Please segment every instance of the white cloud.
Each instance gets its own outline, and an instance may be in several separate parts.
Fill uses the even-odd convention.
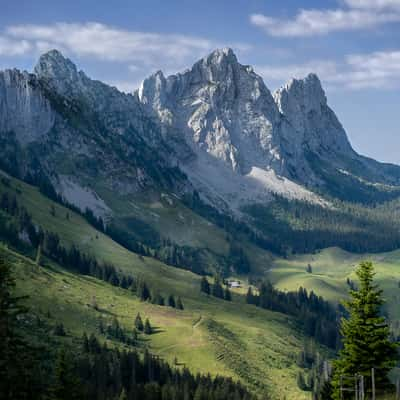
[[[347,57],[346,62],[351,70],[351,86],[355,88],[366,88],[370,87],[385,88],[398,87],[400,83],[400,51],[390,51],[382,52],[382,51],[369,54],[363,54],[351,55]]]
[[[344,3],[350,7],[354,8],[365,9],[393,9],[400,8],[400,0],[344,0]]]
[[[268,82],[275,83],[280,85],[291,78],[301,78],[312,72],[316,73],[327,87],[331,89],[344,89],[349,90],[372,89],[381,89],[400,88],[400,51],[387,51],[383,52],[376,52],[365,54],[356,54],[348,55],[342,62],[338,62],[326,60],[317,60],[303,64],[294,64],[283,66],[275,66],[265,65],[255,68],[263,77]]]
[[[212,40],[193,36],[177,34],[167,34],[143,32],[125,30],[94,22],[87,23],[58,23],[51,25],[19,25],[8,27],[5,32],[11,37],[28,41],[40,52],[55,48],[70,54],[95,58],[108,61],[127,62],[134,63],[136,67],[161,67],[165,68],[184,65],[204,55],[220,45]],[[239,50],[245,49],[245,45],[237,44]]]
[[[250,22],[254,25],[262,29],[270,35],[280,37],[297,37],[317,35],[321,35],[337,31],[349,31],[373,28],[386,23],[400,22],[400,1],[396,0],[344,0],[345,8],[329,9],[300,9],[296,15],[292,18],[286,19],[276,18],[260,14],[256,14],[250,15]]]
[[[31,47],[30,43],[26,40],[16,40],[6,37],[4,37],[0,36],[0,55],[5,56],[16,56],[24,54],[30,51]]]

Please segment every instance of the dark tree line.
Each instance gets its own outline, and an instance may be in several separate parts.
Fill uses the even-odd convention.
[[[64,375],[70,378],[64,382],[56,377],[56,385],[64,393],[78,392],[82,399],[100,400],[105,399],[178,400],[194,399],[198,400],[254,399],[244,387],[228,378],[219,377],[213,378],[208,375],[193,375],[186,368],[180,369],[172,368],[169,364],[145,350],[143,357],[135,351],[120,351],[102,345],[92,337],[91,343],[83,346],[83,350],[79,356],[61,356],[65,359],[69,360],[68,364],[64,362]],[[60,364],[60,355],[56,363]]]
[[[297,385],[302,390],[312,392],[312,398],[316,400],[329,400],[330,398],[331,385],[330,381],[332,370],[331,364],[318,352],[314,341],[310,340],[305,343],[297,358],[297,366],[304,371],[299,371],[297,377]]]
[[[334,207],[325,207],[298,200],[289,200],[275,195],[275,201],[271,202],[267,207],[263,205],[254,205],[246,207],[244,211],[252,217],[255,228],[262,233],[259,235],[268,241],[264,244],[274,243],[274,250],[283,255],[294,253],[310,253],[327,247],[338,246],[345,250],[358,253],[369,252],[380,252],[389,251],[400,247],[400,239],[398,218],[392,216],[398,216],[398,200],[391,201],[380,205],[368,206],[331,199]],[[262,239],[258,244],[264,248]]]
[[[243,274],[247,274],[250,272],[251,266],[249,261],[245,253],[240,245],[235,241],[229,240],[229,250],[228,259],[231,263],[231,267],[237,272]]]
[[[232,299],[231,294],[228,287],[223,287],[219,278],[215,278],[215,279],[214,283],[210,285],[207,278],[206,277],[202,277],[200,284],[200,291],[208,295],[211,295],[217,298],[219,298],[227,301],[231,301]]]
[[[275,289],[270,282],[262,283],[257,294],[253,293],[251,286],[248,290],[246,297],[246,302],[257,306],[263,308],[294,316],[297,320],[303,331],[309,336],[315,338],[318,342],[336,350],[340,344],[340,337],[338,327],[339,317],[339,310],[312,291],[309,294],[306,289],[301,288],[296,292],[285,292]]]

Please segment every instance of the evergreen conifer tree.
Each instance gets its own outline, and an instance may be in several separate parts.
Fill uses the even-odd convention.
[[[122,390],[118,399],[119,400],[128,400],[128,397],[125,389],[122,389]]]
[[[256,299],[254,295],[251,287],[249,287],[246,295],[246,303],[249,304],[254,304],[256,303],[255,300]]]
[[[152,332],[152,328],[150,324],[150,322],[148,318],[146,318],[144,328],[144,332],[146,335],[150,335]]]
[[[151,294],[149,289],[147,285],[144,281],[140,281],[138,285],[138,294],[139,298],[143,301],[146,301],[151,299]]]
[[[63,323],[57,323],[54,329],[54,334],[57,336],[66,336],[65,328],[64,327]]]
[[[55,399],[60,400],[74,400],[80,398],[79,393],[79,382],[76,376],[74,375],[71,361],[67,356],[65,349],[61,349],[61,350],[56,361],[55,372],[55,382],[52,391]]]
[[[201,286],[200,290],[208,295],[210,294],[210,285],[206,277],[202,277],[201,282]]]
[[[231,294],[228,288],[226,288],[224,292],[224,298],[226,301],[230,301],[232,300],[231,295]]]
[[[83,345],[82,343],[83,351],[86,353],[90,352],[89,351],[89,340],[87,335],[85,331],[82,338],[82,341]]]
[[[183,310],[184,308],[181,298],[182,297],[178,297],[176,304],[176,308],[180,310]]]
[[[142,319],[140,315],[140,313],[138,313],[135,319],[135,324],[134,322],[135,328],[139,331],[143,331],[144,327]]]
[[[14,297],[11,291],[15,285],[14,279],[11,274],[10,265],[0,258],[0,398],[11,399],[30,399],[30,400],[42,398],[43,392],[40,393],[40,378],[37,373],[37,367],[34,361],[36,355],[17,331],[18,316],[26,312],[26,309],[19,304],[20,298]]]
[[[351,299],[344,304],[349,315],[348,319],[342,319],[341,328],[341,333],[343,337],[343,349],[339,352],[339,357],[334,364],[334,373],[333,382],[335,399],[339,399],[339,383],[341,374],[353,376],[358,373],[367,378],[371,376],[371,368],[375,369],[375,377],[376,387],[383,389],[389,386],[388,373],[394,366],[397,358],[397,346],[389,340],[390,334],[389,327],[380,313],[381,307],[384,303],[382,292],[374,282],[374,270],[371,262],[362,262],[357,269],[356,274],[359,280],[359,290],[350,290]]]
[[[177,307],[176,306],[175,300],[173,295],[169,295],[168,300],[168,306],[172,307],[173,308]]]
[[[224,291],[219,279],[216,279],[215,282],[212,287],[212,295],[218,298],[224,298]]]

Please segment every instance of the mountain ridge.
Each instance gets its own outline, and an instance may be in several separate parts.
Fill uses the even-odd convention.
[[[119,216],[115,204],[139,196],[161,197],[168,193],[177,201],[196,209],[203,216],[225,224],[227,218],[244,223],[257,238],[266,235],[275,243],[279,241],[282,213],[269,215],[277,207],[288,207],[280,199],[314,208],[314,218],[321,215],[342,221],[335,202],[347,202],[368,206],[399,198],[400,166],[383,164],[359,155],[353,150],[342,125],[328,104],[326,95],[317,76],[313,73],[301,80],[292,80],[273,94],[250,66],[240,64],[232,49],[218,49],[197,62],[184,72],[166,77],[159,71],[147,78],[134,94],[125,94],[101,82],[89,78],[56,49],[41,56],[33,74],[11,70],[0,72],[0,168],[39,187],[53,186],[57,194],[83,211],[87,208],[110,222]],[[284,226],[286,231],[298,218],[295,214]],[[263,207],[263,211],[249,212],[253,205]],[[260,229],[260,218],[270,222]],[[336,244],[334,239],[317,243]]]

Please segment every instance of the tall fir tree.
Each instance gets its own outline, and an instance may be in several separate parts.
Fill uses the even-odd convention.
[[[224,290],[222,286],[219,278],[217,278],[216,277],[215,282],[212,287],[212,291],[211,292],[213,296],[219,298],[223,299],[224,297]]]
[[[224,295],[224,299],[227,301],[231,301],[232,299],[231,294],[229,288],[225,288]]]
[[[343,339],[343,348],[334,364],[334,375],[333,379],[334,399],[340,399],[340,375],[352,376],[360,374],[369,379],[373,367],[375,371],[376,388],[384,389],[390,386],[388,375],[389,371],[394,367],[398,358],[397,345],[390,341],[390,333],[389,326],[379,312],[384,303],[382,292],[374,282],[374,269],[371,262],[362,262],[356,270],[356,274],[359,280],[359,290],[350,290],[351,299],[344,304],[348,314],[348,318],[343,318],[341,324],[341,332]]]
[[[176,304],[175,299],[173,295],[169,295],[168,300],[168,306],[174,308],[176,307]]]
[[[180,310],[183,310],[184,308],[183,303],[181,297],[178,297],[176,304],[176,308]]]
[[[208,295],[210,294],[210,285],[206,277],[202,277],[201,281],[201,285],[200,290]]]
[[[144,329],[144,325],[140,314],[139,312],[136,316],[134,324],[136,329],[139,331],[143,331]]]
[[[150,335],[152,332],[152,328],[150,322],[148,318],[146,318],[144,326],[144,330],[143,330],[146,335]]]
[[[72,362],[65,349],[61,349],[57,358],[55,368],[55,381],[52,390],[53,395],[55,399],[60,400],[77,400],[81,398],[80,382],[74,372],[74,368]]]
[[[41,398],[42,392],[40,371],[37,367],[35,350],[30,347],[25,340],[18,332],[17,328],[19,316],[27,311],[20,303],[21,298],[16,297],[12,294],[15,283],[10,266],[6,261],[0,258],[0,399],[36,399]]]

